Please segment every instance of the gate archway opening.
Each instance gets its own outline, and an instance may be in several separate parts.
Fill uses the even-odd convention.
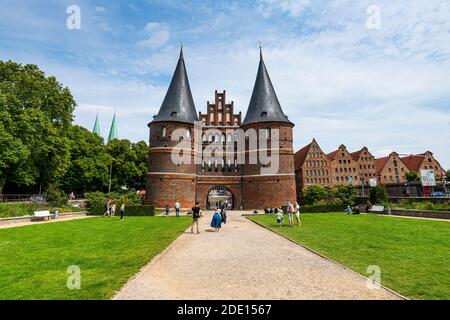
[[[219,203],[221,203],[225,204],[228,210],[233,210],[234,208],[234,198],[232,192],[226,187],[220,186],[216,186],[210,190],[207,197],[207,201],[206,206],[208,210],[212,210],[216,208],[217,207]]]

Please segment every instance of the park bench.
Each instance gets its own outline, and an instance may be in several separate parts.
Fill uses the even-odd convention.
[[[45,220],[47,218],[49,221],[52,216],[48,210],[44,211],[35,211],[33,217],[35,221],[40,220]]]
[[[369,209],[369,212],[374,213],[383,213],[384,211],[384,206],[378,205],[373,205],[371,209]]]

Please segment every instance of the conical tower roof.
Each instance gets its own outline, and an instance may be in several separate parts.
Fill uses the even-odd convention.
[[[186,70],[183,54],[183,48],[181,48],[178,63],[167,92],[158,114],[154,118],[152,122],[171,121],[193,123],[194,121],[198,121],[198,118],[191,91]]]
[[[244,125],[257,122],[284,122],[292,124],[287,118],[282,109],[274,89],[262,57],[262,51],[260,51],[260,59],[258,71],[255,84],[248,109],[243,124]]]
[[[96,135],[101,136],[100,129],[99,116],[97,111],[97,114],[93,130],[93,133],[98,134]]]
[[[117,123],[116,120],[116,113],[114,113],[114,115],[110,131],[108,139],[108,143],[109,142],[115,139],[118,139]]]

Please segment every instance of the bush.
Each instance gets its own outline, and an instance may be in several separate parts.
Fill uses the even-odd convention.
[[[305,206],[301,206],[300,211],[302,213],[318,213],[337,212],[343,212],[346,207],[346,205],[303,205]]]
[[[370,189],[370,195],[369,193],[371,203],[373,204],[380,203],[385,203],[389,201],[389,197],[386,191],[386,189],[384,185],[377,185],[377,186]]]
[[[65,206],[68,202],[68,196],[55,185],[49,185],[49,186],[45,194],[46,200],[50,205],[51,206],[56,207]]]
[[[126,206],[125,216],[154,216],[155,214],[155,206],[151,205],[134,205],[132,206]],[[98,206],[89,208],[88,211],[88,215],[102,215],[106,212],[104,204],[103,206]],[[116,215],[118,215],[120,210],[116,210]]]
[[[124,193],[113,192],[109,194],[106,194],[102,192],[90,192],[86,194],[86,205],[88,212],[90,208],[102,207],[105,211],[105,206],[109,199],[115,200],[116,206],[120,206],[123,200],[127,206],[131,206],[140,205],[142,201],[140,196],[134,191],[129,191]]]
[[[20,203],[16,203],[12,204],[0,204],[0,218],[6,218],[23,216],[32,215],[34,211],[36,211],[43,210],[43,206],[42,204]]]
[[[354,206],[357,196],[357,192],[355,188],[351,185],[347,185],[332,187],[324,187],[317,185],[312,186],[304,189],[302,193],[302,203],[305,203],[307,205],[346,205]]]

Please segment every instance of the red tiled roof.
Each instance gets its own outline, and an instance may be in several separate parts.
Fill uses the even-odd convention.
[[[383,157],[381,158],[375,159],[375,164],[376,172],[379,174],[385,166],[387,162],[390,157],[388,155],[387,157]]]
[[[306,156],[308,153],[313,142],[310,143],[295,153],[294,157],[295,169],[296,170],[300,169],[302,166],[306,158]]]
[[[363,147],[363,148],[357,151],[350,153],[351,157],[355,160],[357,160],[358,159],[360,154],[365,150],[365,147]]]
[[[330,160],[333,160],[335,155],[339,152],[339,149],[336,150],[326,155]]]
[[[419,172],[421,166],[423,161],[425,158],[423,154],[419,154],[421,155],[412,155],[405,157],[400,158],[402,162],[406,165],[408,169],[414,171]]]

